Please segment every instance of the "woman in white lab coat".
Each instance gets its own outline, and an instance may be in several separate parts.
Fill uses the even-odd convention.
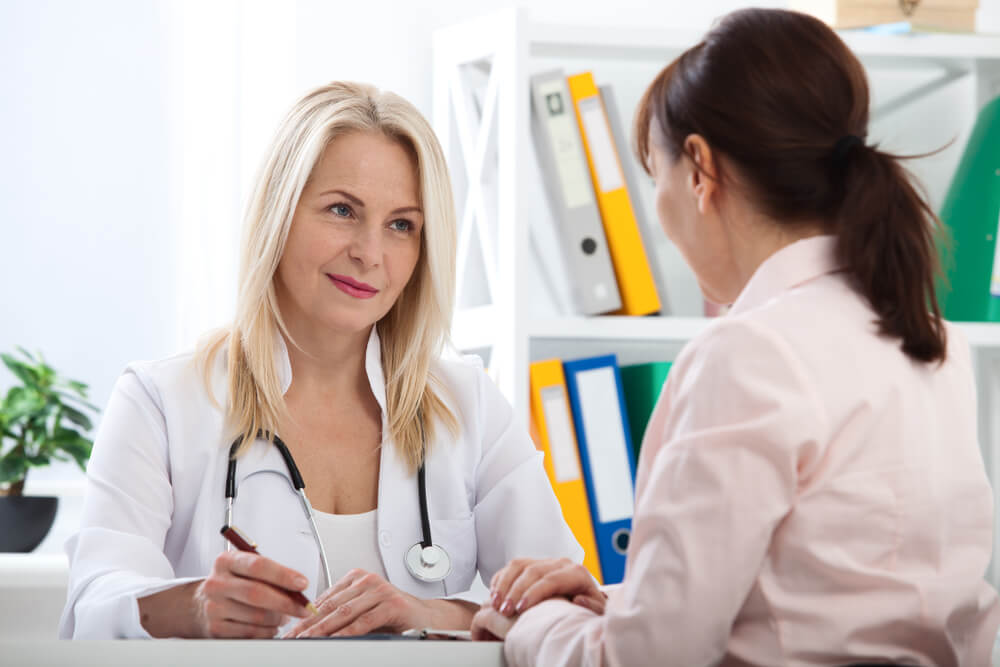
[[[863,66],[834,32],[814,17],[782,10],[750,9],[732,13],[658,75],[641,101],[635,127],[639,156],[655,182],[658,219],[699,280],[705,298],[733,307],[687,345],[673,365],[643,440],[637,475],[635,509],[624,580],[602,600],[584,567],[556,560],[516,560],[493,580],[493,602],[474,619],[474,635],[504,637],[507,665],[810,666],[887,664],[987,666],[1000,618],[996,591],[983,579],[993,546],[993,499],[977,441],[975,385],[968,346],[959,330],[942,320],[935,296],[935,216],[895,157],[868,143],[869,94]]]
[[[505,562],[517,556],[582,558],[582,551],[565,524],[537,453],[511,408],[476,361],[441,358],[453,306],[456,233],[452,198],[443,155],[429,125],[411,105],[397,96],[359,84],[333,83],[305,95],[284,119],[266,159],[248,209],[242,246],[236,320],[192,353],[130,365],[116,384],[98,432],[90,464],[81,531],[67,543],[71,579],[59,636],[81,638],[153,637],[261,637],[396,632],[410,627],[467,628],[477,605],[461,598],[479,572],[487,582]],[[256,542],[260,555],[229,549],[219,530],[228,520]],[[300,471],[308,502],[295,492],[293,474],[272,437],[284,443]],[[312,615],[287,592],[303,592],[319,609]],[[405,559],[427,553],[428,539],[438,550],[417,565]],[[226,511],[229,482],[235,483],[231,517]],[[420,494],[419,470],[427,481]]]

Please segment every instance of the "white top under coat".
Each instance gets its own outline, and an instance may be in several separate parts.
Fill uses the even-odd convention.
[[[225,353],[217,355],[212,371],[213,403],[190,353],[156,361],[131,364],[117,382],[102,419],[88,468],[81,530],[65,545],[70,561],[68,597],[60,624],[59,637],[106,639],[149,636],[140,623],[137,599],[170,587],[205,577],[226,545],[219,532],[225,517],[225,484],[229,446],[220,406],[227,402]],[[427,501],[433,539],[450,553],[452,569],[445,581],[430,583],[413,578],[404,565],[405,552],[422,538],[416,478],[387,439],[381,449],[377,513],[378,548],[389,582],[403,591],[424,599],[453,596],[468,591],[478,570],[484,582],[514,557],[566,557],[581,563],[583,552],[566,525],[542,464],[542,457],[477,358],[438,359],[431,368],[460,427],[456,440],[443,428],[437,429],[426,462]],[[319,550],[280,453],[272,444],[258,439],[238,461],[234,524],[257,542],[260,553],[311,578],[320,570]],[[378,335],[373,327],[366,351],[366,370],[373,393],[382,411],[383,433],[387,433],[385,386]],[[276,339],[277,369],[285,392],[291,382],[291,369],[283,339]],[[311,600],[321,592],[322,578],[312,580],[304,592]]]
[[[361,569],[388,578],[379,552],[377,533],[377,510],[356,514],[331,514],[314,509],[317,529],[326,552],[332,580],[334,584],[352,569]],[[320,566],[317,576],[320,581],[325,577]]]

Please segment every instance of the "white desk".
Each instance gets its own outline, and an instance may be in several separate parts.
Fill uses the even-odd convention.
[[[129,641],[50,641],[46,642],[0,641],[0,664],[32,667],[72,665],[76,666],[129,667],[140,665],[151,667],[192,667],[199,665],[246,667],[284,665],[298,667],[321,667],[360,665],[367,667],[402,665],[409,667],[503,667],[502,646],[499,642],[435,641],[296,640],[288,641],[155,640],[151,641],[133,640]]]
[[[493,642],[387,640],[229,641],[166,640],[144,641],[56,641],[58,619],[65,601],[67,574],[67,557],[60,555],[0,554],[0,666],[49,666],[80,665],[132,667],[138,665],[173,667],[202,665],[243,667],[285,665],[297,667],[347,665],[378,667],[385,665],[479,667],[503,667],[502,644]]]
[[[65,602],[68,573],[67,557],[59,554],[16,554],[2,553],[0,557],[0,640],[44,640],[56,638],[59,619]],[[0,652],[0,665],[15,664],[6,662],[4,656]]]

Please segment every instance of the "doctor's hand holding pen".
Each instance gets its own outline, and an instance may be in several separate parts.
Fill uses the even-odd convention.
[[[473,640],[503,639],[520,613],[541,602],[554,597],[562,597],[599,615],[604,613],[607,597],[584,566],[564,558],[552,559],[535,559],[522,558],[513,560],[495,574],[490,583],[490,597],[473,618],[471,629]]]
[[[259,554],[241,551],[225,551],[215,559],[211,574],[205,579],[166,589],[138,600],[139,610],[143,625],[153,637],[177,636],[227,638],[272,638],[289,617],[304,617],[312,615],[305,605],[293,601],[290,592],[301,592],[309,583],[303,575]],[[178,613],[178,609],[187,609],[190,613]]]

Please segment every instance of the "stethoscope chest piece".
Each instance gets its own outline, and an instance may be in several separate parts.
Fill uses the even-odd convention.
[[[450,558],[445,550],[436,545],[424,546],[419,541],[407,551],[405,559],[406,566],[411,575],[417,579],[426,582],[436,582],[444,580],[451,571]]]

